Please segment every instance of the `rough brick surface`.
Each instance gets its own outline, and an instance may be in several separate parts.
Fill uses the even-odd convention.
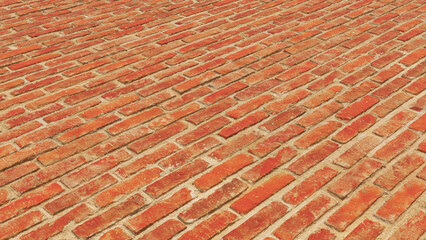
[[[54,1],[3,0],[0,4],[0,239],[115,239],[171,240],[232,239],[307,239],[312,240],[329,239],[425,239],[426,141],[426,79],[425,20],[426,8],[422,0],[362,0],[358,1],[314,0],[123,0]]]

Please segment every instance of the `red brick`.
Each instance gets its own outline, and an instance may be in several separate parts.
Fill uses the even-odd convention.
[[[178,122],[172,124],[166,127],[159,130],[152,134],[134,142],[127,146],[131,149],[131,150],[137,153],[139,153],[151,147],[156,145],[161,142],[182,131],[187,128],[187,125],[182,122],[178,121]]]
[[[426,214],[423,210],[419,210],[414,213],[413,217],[412,217],[396,230],[394,232],[389,238],[389,240],[408,239],[419,239],[426,229],[426,227],[424,223],[426,220]]]
[[[61,89],[64,89],[77,84],[84,81],[94,77],[97,75],[92,72],[87,72],[89,73],[86,73],[71,77],[59,82],[49,86],[44,89],[48,91],[50,92],[54,92],[57,91]]]
[[[124,76],[119,79],[120,82],[128,84],[129,83],[137,80],[157,72],[163,70],[167,68],[167,66],[161,63],[160,63],[142,69]],[[156,87],[152,89],[153,92],[150,91],[145,88],[139,92],[142,95],[148,95],[158,91],[159,91],[159,88],[165,88],[170,86],[171,82],[176,82],[183,81],[183,77],[181,77],[177,78],[167,79],[162,82],[155,84]]]
[[[312,62],[309,61],[295,66],[279,75],[276,78],[282,81],[287,81],[301,75],[302,74],[308,71],[318,65]]]
[[[154,180],[159,177],[162,172],[162,170],[158,168],[152,168],[143,171],[135,175],[129,179],[121,182],[109,188],[97,195],[95,199],[96,203],[99,207],[104,207],[110,204],[121,197],[123,195],[127,195],[140,188],[148,184]]]
[[[412,78],[420,77],[425,71],[426,61],[424,61],[419,64],[418,64],[414,67],[408,70],[403,76],[403,77]]]
[[[188,147],[183,149],[183,150],[177,152],[171,156],[159,162],[159,165],[165,168],[175,168],[184,164],[189,161],[189,160],[198,156],[206,152],[210,149],[220,144],[220,142],[215,138],[211,136],[199,141]]]
[[[63,79],[61,76],[53,76],[55,77],[50,77],[43,79],[43,80],[28,84],[26,84],[22,87],[11,92],[11,94],[15,96],[18,95],[37,89]],[[21,81],[25,81],[22,79],[17,79],[16,82],[20,83],[20,80]],[[8,86],[6,83],[2,86],[5,88]],[[15,80],[12,82],[9,81],[9,84],[14,84]],[[2,87],[0,87],[0,89],[4,90],[8,90],[7,89],[2,89]],[[23,82],[21,83],[22,84],[25,82]]]
[[[235,95],[235,98],[241,101],[252,99],[253,97],[258,95],[279,84],[281,82],[275,79],[271,79],[269,80],[263,81],[242,91]]]
[[[354,118],[360,114],[366,111],[374,105],[378,103],[379,99],[376,98],[369,95],[364,97],[359,101],[355,102],[346,108],[337,113],[336,117],[346,120],[350,120]]]
[[[191,240],[195,239],[204,240],[211,239],[215,235],[234,222],[237,216],[230,212],[225,210],[225,211],[217,213],[213,215],[182,235],[178,240]]]
[[[107,130],[110,134],[115,135],[122,132],[134,127],[140,124],[148,121],[160,115],[162,115],[163,111],[160,108],[156,107],[142,112],[132,117],[126,119],[113,125],[109,128]]]
[[[367,41],[368,39],[372,37],[373,36],[367,33],[364,33],[350,40],[343,43],[342,46],[347,48],[350,49],[355,47],[362,43]]]
[[[334,240],[336,237],[330,230],[323,228],[317,231],[309,236],[308,240]]]
[[[139,193],[130,197],[123,202],[111,208],[99,215],[91,219],[76,227],[73,231],[77,236],[82,237],[88,237],[104,229],[128,215],[134,212],[144,206],[145,202],[144,198]]]
[[[17,150],[13,145],[9,144],[5,145],[4,145],[0,147],[0,157],[3,157],[8,155],[16,151]]]
[[[103,172],[112,168],[117,165],[121,162],[127,160],[131,157],[129,153],[122,149],[109,155],[78,170],[62,178],[62,182],[69,187],[74,187],[98,175]]]
[[[314,108],[318,106],[319,106],[325,102],[326,102],[336,96],[343,88],[342,86],[332,86],[324,91],[316,94],[313,96],[307,99],[303,102],[303,105],[309,108]]]
[[[180,119],[197,111],[201,109],[202,107],[201,105],[195,102],[193,102],[178,109],[170,113],[160,117],[154,120],[149,123],[149,127],[154,128],[160,128],[168,125]]]
[[[26,175],[39,169],[39,167],[33,162],[27,162],[16,166],[3,171],[0,174],[0,186],[2,186],[14,181]]]
[[[171,110],[184,105],[185,104],[190,102],[211,92],[212,92],[209,88],[205,87],[200,87],[179,97],[180,98],[169,100],[168,102],[164,103],[164,108],[168,110]]]
[[[415,27],[417,28],[414,28],[410,31],[399,37],[398,40],[405,41],[407,41],[418,35],[419,35],[425,31],[421,28],[419,27]]]
[[[55,135],[59,132],[63,131],[76,126],[80,125],[82,122],[79,118],[69,118],[71,119],[66,119],[56,124],[34,131],[14,141],[21,147],[22,147],[26,146],[30,144],[46,138],[51,137]]]
[[[48,104],[59,101],[62,98],[66,96],[77,94],[85,90],[85,88],[81,87],[72,87],[74,88],[69,88],[44,97],[38,99],[32,102],[25,105],[27,108],[32,109],[37,109]]]
[[[135,81],[133,83],[129,83],[124,86],[124,87],[113,90],[106,93],[102,95],[102,97],[108,100],[110,100],[118,97],[121,95],[127,94],[127,93],[136,91],[137,90],[148,85],[152,84],[154,81],[150,79],[143,79]],[[140,98],[135,96],[137,95],[130,94],[128,97],[124,97],[121,101],[126,102],[131,102],[135,101],[139,99]],[[116,101],[111,103],[105,104],[105,106],[109,106],[109,108],[111,108],[110,104],[119,105],[115,108],[121,107],[119,106],[124,106],[125,104],[118,102],[119,100]]]
[[[327,219],[327,223],[340,231],[344,231],[352,222],[366,211],[383,193],[382,190],[375,186],[367,185],[359,191],[348,201],[335,212]]]
[[[366,136],[354,144],[336,159],[335,158],[334,163],[343,167],[348,168],[352,166],[357,162],[363,158],[365,156],[381,142],[381,138],[374,136]]]
[[[258,45],[255,45],[248,47],[236,52],[231,54],[225,57],[228,59],[234,61],[240,58],[244,57],[253,53],[261,49],[262,48]]]
[[[255,124],[256,124],[269,116],[270,115],[263,111],[257,111],[247,116],[247,117],[224,128],[218,133],[221,137],[228,138],[249,127]]]
[[[67,157],[68,157],[85,150],[92,146],[97,144],[101,142],[107,138],[106,134],[100,133],[92,133],[94,134],[87,135],[74,141],[41,155],[37,159],[45,165],[49,165]]]
[[[332,115],[343,107],[343,105],[339,103],[335,102],[331,102],[315,110],[308,115],[305,116],[300,119],[297,123],[305,127],[312,126],[318,124],[318,123]]]
[[[86,134],[94,131],[112,123],[112,122],[116,121],[120,118],[119,117],[113,114],[112,115],[108,115],[100,117],[94,120],[84,124],[80,126],[67,131],[57,137],[57,139],[64,143],[65,143],[69,142]]]
[[[369,66],[368,66],[346,77],[342,80],[340,82],[347,85],[353,85],[374,74],[375,72],[376,74],[376,70]]]
[[[12,98],[13,99],[3,101],[2,105],[0,106],[0,110],[3,110],[8,108],[16,104],[22,103],[28,101],[32,99],[37,98],[44,95],[45,94],[41,91],[37,90],[36,91],[25,94]],[[19,110],[17,110],[21,108],[16,108],[18,109],[12,110],[7,113],[0,115],[1,116],[0,119],[4,119],[12,117],[21,113],[21,111]]]
[[[140,238],[137,240],[152,240],[169,239],[171,238],[178,233],[186,228],[186,226],[181,222],[177,220],[171,219],[165,222],[153,230],[144,235]]]
[[[104,58],[81,66],[64,72],[64,76],[65,74],[68,78],[69,77],[88,71],[106,64],[110,62],[111,62],[111,60],[107,58]]]
[[[81,113],[80,116],[86,119],[97,117],[100,115],[113,111],[116,109],[136,101],[141,98],[139,98],[136,94],[129,94],[116,99],[110,102],[103,104],[100,105],[87,110]]]
[[[130,236],[123,231],[122,228],[116,228],[112,229],[107,232],[100,237],[99,240],[129,240],[130,238]]]
[[[175,152],[179,149],[178,148],[175,144],[171,143],[166,143],[155,151],[149,154],[147,154],[140,158],[124,166],[118,168],[116,171],[119,175],[123,177],[127,177],[132,174],[138,171],[139,170],[143,169],[148,165],[157,162],[158,160]]]
[[[99,144],[87,151],[87,153],[91,158],[91,159],[103,156],[108,153],[113,151],[127,144],[148,134],[150,131],[149,129],[143,126],[142,126],[125,132],[110,139],[100,144]]]
[[[219,148],[212,152],[209,156],[214,158],[217,159],[222,160],[227,157],[238,151],[248,145],[252,143],[263,136],[260,132],[251,131],[249,132],[244,134],[240,134],[223,144],[223,146]]]
[[[309,132],[305,134],[301,137],[295,141],[294,145],[299,148],[307,148],[322,140],[331,134],[343,125],[339,122],[334,121],[330,121],[326,123],[313,129]]]
[[[426,152],[426,140],[425,140],[423,141],[419,144],[419,145],[417,149],[422,152]]]
[[[426,50],[422,48],[421,48],[409,54],[405,57],[400,60],[400,62],[407,66],[411,66],[412,65],[421,59],[425,56],[426,56]]]
[[[27,124],[23,125],[19,127],[0,134],[0,142],[5,142],[9,140],[14,139],[18,137],[34,130],[38,128],[43,125],[41,123],[37,121],[34,121]]]
[[[218,67],[226,63],[226,59],[220,58],[214,60],[198,66],[184,73],[186,76],[193,77],[200,74],[204,72]]]
[[[382,68],[389,64],[390,63],[394,61],[404,55],[400,52],[391,52],[380,58],[371,63],[371,65],[377,68]]]
[[[9,120],[5,122],[5,125],[10,128],[12,128],[23,124],[30,121],[44,116],[50,114],[63,108],[63,106],[59,104],[54,104],[43,109],[29,113],[26,114]]]
[[[121,29],[126,29],[134,27],[140,25],[145,24],[152,21],[156,20],[156,18],[154,17],[147,17],[149,18],[145,18],[137,21],[127,23],[120,26]]]
[[[243,154],[239,154],[223,163],[217,166],[207,173],[203,175],[194,181],[194,185],[200,189],[204,191],[218,184],[226,178],[246,166],[253,162],[253,157]]]
[[[109,174],[105,174],[98,178],[58,198],[46,204],[44,208],[51,214],[53,215],[65,209],[75,205],[79,202],[89,197],[93,194],[99,191],[103,188],[107,187],[115,183],[117,180]]]
[[[186,189],[188,188],[183,188],[178,191],[168,198],[159,202],[158,202],[142,212],[131,218],[125,222],[125,226],[129,228],[132,232],[136,233],[143,230],[157,221],[173,212],[185,204],[193,198],[191,194],[191,190]]]
[[[333,140],[337,141],[341,143],[345,143],[355,137],[358,133],[363,132],[375,124],[376,120],[376,119],[373,115],[369,114],[367,114],[357,119],[347,126],[333,137]]]
[[[32,207],[37,205],[51,198],[65,190],[57,183],[53,183],[51,184],[37,189],[28,194],[23,196],[19,199],[10,203],[4,207],[0,208],[0,222],[3,222],[21,213],[26,211]]]
[[[284,215],[287,211],[288,207],[283,204],[279,202],[272,202],[272,203],[258,211],[257,213],[248,219],[243,223],[229,233],[224,236],[223,239],[226,240],[238,239],[247,238],[252,238],[269,226],[274,222]]]
[[[147,97],[139,101],[132,104],[130,104],[120,109],[119,112],[127,116],[133,114],[137,112],[158,104],[171,98],[175,96],[171,93],[166,91],[164,91],[155,95]]]
[[[281,144],[286,142],[292,138],[304,132],[304,128],[301,127],[296,125],[290,125],[285,128],[285,129],[280,131],[269,137],[263,141],[256,144],[256,146],[249,149],[249,152],[258,156],[264,156],[275,149],[282,145]]]
[[[244,69],[243,67],[248,65],[258,60],[256,57],[252,56],[248,56],[243,58],[242,58],[232,62],[226,64],[220,67],[215,69],[215,72],[219,73],[223,75],[227,74],[231,72],[235,71],[235,69]],[[265,71],[264,71],[254,75],[257,77],[252,77],[254,82],[254,80],[258,80],[258,81],[267,79],[267,77],[265,77],[265,74],[269,74]]]
[[[218,41],[212,38],[207,38],[203,40],[186,46],[178,50],[184,53],[200,48],[215,42]]]
[[[10,221],[7,224],[0,227],[0,240],[9,239],[14,236],[28,228],[29,228],[37,224],[43,220],[44,216],[43,212],[37,211],[32,211],[28,213]]]
[[[388,136],[402,127],[402,126],[410,121],[416,116],[415,113],[408,111],[401,111],[388,120],[388,122],[378,127],[374,132],[374,133],[379,135],[382,136]]]
[[[426,87],[426,78],[425,76],[421,76],[423,77],[420,77],[412,83],[407,87],[404,90],[413,94],[418,94],[422,92]]]
[[[338,145],[328,140],[327,140],[325,141],[324,141],[318,145],[316,147],[299,158],[288,167],[288,169],[300,175],[301,174],[318,163],[323,160],[331,154],[338,149]]]
[[[290,91],[295,89],[310,82],[316,78],[311,74],[304,74],[294,79],[284,83],[273,89],[273,92],[282,94],[282,93]]]
[[[379,117],[383,117],[406,102],[410,99],[412,98],[409,94],[403,92],[399,93],[398,93],[374,108],[371,113],[378,115]]]
[[[92,210],[84,204],[83,204],[76,207],[68,212],[64,215],[52,222],[44,225],[40,227],[35,230],[28,233],[21,237],[22,240],[42,239],[46,239],[55,235],[63,231],[66,226],[71,222],[75,222],[77,223],[81,221],[85,218],[94,211]]]
[[[227,118],[223,117],[219,117],[205,123],[201,125],[195,129],[176,139],[177,142],[181,144],[186,145],[195,141],[213,132],[214,132],[230,122]]]
[[[195,220],[204,216],[213,210],[216,209],[226,202],[234,198],[243,192],[247,188],[246,184],[237,179],[234,179],[230,182],[225,184],[221,187],[217,189],[206,198],[201,199],[194,203],[190,207],[179,214],[179,217],[186,222],[191,222]]]
[[[291,148],[287,147],[285,147],[278,151],[278,152],[275,157],[271,157],[264,160],[259,163],[247,171],[243,173],[242,178],[246,180],[251,182],[255,182],[259,180],[261,178],[268,174],[276,168],[284,164],[292,159],[297,153],[297,151]]]
[[[3,170],[16,164],[19,163],[29,160],[33,159],[36,156],[52,149],[58,146],[57,145],[54,141],[48,139],[31,147],[20,150],[0,159],[0,170]]]
[[[412,123],[411,123],[409,127],[414,130],[415,130],[419,131],[424,132],[426,131],[426,126],[425,128],[426,122],[426,114],[424,114],[416,120]]]
[[[58,111],[43,118],[43,120],[49,123],[52,122],[64,119],[65,118],[79,112],[84,110],[95,106],[101,102],[100,100],[96,99],[92,99],[78,105],[59,111]]]
[[[247,85],[243,83],[239,82],[237,82],[224,88],[205,97],[202,101],[205,103],[210,104],[215,103],[238,91],[246,87],[247,87]]]
[[[355,87],[353,87],[349,90],[340,95],[336,100],[340,102],[352,102],[357,99],[368,93],[374,89],[379,86],[379,85],[370,81],[364,81],[359,85]]]
[[[382,167],[382,163],[372,159],[367,158],[358,164],[354,167],[348,172],[337,180],[330,186],[329,185],[328,190],[332,192],[341,198],[345,198],[348,194],[358,187],[358,186],[375,172]]]
[[[267,130],[271,131],[276,129],[295,118],[302,114],[306,111],[305,109],[300,107],[294,106],[274,117],[265,123],[261,125],[261,128],[267,129]]]
[[[65,102],[68,104],[73,105],[95,96],[102,93],[109,91],[117,87],[117,84],[110,82],[90,89],[80,93],[76,94],[65,99]]]
[[[372,95],[383,98],[387,97],[401,88],[408,83],[409,83],[409,80],[405,78],[397,78],[392,81],[373,92]]]
[[[289,203],[294,205],[298,204],[309,197],[336,176],[339,173],[334,169],[327,167],[318,170],[308,177],[304,179],[304,180],[283,196],[283,200]]]
[[[61,56],[61,54],[57,53],[49,53],[51,54],[46,54],[39,57],[35,57],[28,60],[24,61],[14,64],[8,66],[10,69],[15,70],[16,70],[29,66],[39,63],[44,62],[51,59]]]
[[[36,173],[26,176],[19,180],[14,182],[11,186],[16,190],[22,193],[31,189],[39,186],[47,182],[72,170],[85,163],[86,159],[80,156],[78,157],[73,157],[53,165],[47,167],[41,170]]]
[[[181,183],[185,182],[185,181],[194,176],[205,170],[209,165],[207,162],[200,159],[198,159],[189,163],[156,181],[148,186],[147,186],[145,191],[152,196],[158,197],[169,191]]]
[[[375,239],[381,234],[385,227],[379,223],[368,219],[366,219],[357,226],[345,239],[346,240],[355,240],[360,239],[373,240]]]
[[[298,102],[302,99],[312,94],[308,91],[303,89],[298,89],[296,90],[288,93],[285,97],[280,100],[273,102],[264,108],[268,111],[273,114],[276,114],[287,108],[291,105]]]
[[[379,186],[383,187],[389,190],[393,189],[395,186],[411,173],[415,170],[419,168],[423,163],[423,158],[419,155],[413,153],[406,156],[399,160],[390,167],[385,170],[376,180],[374,183]]]
[[[374,154],[374,157],[388,162],[403,152],[409,146],[413,144],[419,137],[416,133],[410,130],[406,130],[400,134],[393,139],[385,145]]]
[[[273,95],[269,94],[266,94],[252,99],[240,105],[236,108],[227,112],[227,115],[237,119],[256,109],[257,109],[262,105],[274,99]]]
[[[341,69],[349,73],[354,71],[354,70],[359,68],[359,67],[367,65],[367,63],[372,62],[370,61],[374,59],[374,57],[370,55],[364,55],[352,61],[345,65],[341,67]]]
[[[380,217],[392,223],[396,221],[400,215],[404,213],[406,209],[408,209],[415,200],[426,190],[426,186],[422,180],[417,179],[413,179],[407,183],[400,189],[388,200],[379,208],[376,214]]]
[[[312,200],[291,217],[287,220],[274,231],[275,236],[280,239],[293,239],[302,232],[305,228],[309,226],[337,203],[335,200],[325,195],[321,195]]]
[[[195,77],[188,80],[175,85],[174,87],[173,85],[173,89],[181,93],[185,92],[200,85],[204,83],[209,82],[214,79],[218,77],[218,76],[219,75],[212,71],[209,71],[205,73],[200,75],[200,76]]]
[[[43,46],[39,44],[35,44],[27,46],[17,49],[16,49],[0,54],[0,59],[4,59],[15,56],[21,54],[29,52],[36,50],[41,49]]]

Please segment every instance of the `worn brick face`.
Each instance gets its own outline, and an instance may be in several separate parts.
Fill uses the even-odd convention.
[[[311,240],[358,239],[423,239],[426,230],[424,204],[426,174],[425,157],[426,96],[425,7],[422,1],[253,0],[243,1],[226,0],[196,1],[189,0],[121,1],[66,1],[62,5],[52,1],[23,1],[3,0],[0,6],[0,239],[124,239],[162,240],[171,239],[197,240],[202,239],[307,239]]]

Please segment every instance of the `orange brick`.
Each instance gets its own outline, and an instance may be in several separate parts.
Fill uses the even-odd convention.
[[[169,214],[179,208],[186,203],[192,199],[191,191],[186,188],[183,188],[178,191],[168,198],[164,200],[153,205],[147,209],[126,221],[125,224],[131,231],[135,233],[139,232],[143,230],[147,227],[151,225],[163,217]]]
[[[294,238],[299,234],[307,227],[320,217],[327,211],[336,204],[335,200],[325,195],[321,195],[312,200],[297,212],[297,213],[287,220],[274,231],[274,235],[280,239],[290,239]]]
[[[296,205],[310,196],[328,182],[336,176],[338,172],[330,167],[325,167],[319,170],[318,170],[310,176],[308,177],[302,182],[296,186],[290,191],[283,196],[283,200],[291,204]]]
[[[209,239],[221,231],[234,222],[237,216],[229,211],[224,211],[212,215],[211,217],[205,220],[199,224],[189,231],[183,234],[178,240],[189,240],[196,239],[205,240]]]

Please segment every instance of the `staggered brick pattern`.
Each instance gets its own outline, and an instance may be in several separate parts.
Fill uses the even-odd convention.
[[[0,5],[0,239],[140,239],[146,240],[259,239],[263,240],[306,239],[312,240],[331,239],[426,239],[426,142],[424,133],[426,129],[426,48],[425,33],[426,3],[421,0],[145,0],[1,0]]]

